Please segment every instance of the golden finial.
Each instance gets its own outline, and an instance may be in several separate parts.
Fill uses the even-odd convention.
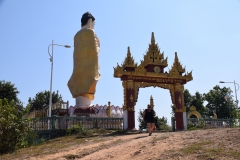
[[[154,103],[152,95],[150,97],[150,105],[153,109],[154,106]]]
[[[151,44],[155,44],[155,41],[154,32],[152,32],[151,40]]]
[[[191,106],[190,109],[190,111],[196,111],[196,107],[195,106]]]
[[[127,57],[131,57],[130,48],[128,45]]]
[[[178,62],[178,59],[177,52],[175,52],[175,61]]]

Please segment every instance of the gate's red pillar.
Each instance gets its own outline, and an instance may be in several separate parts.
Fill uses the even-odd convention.
[[[135,125],[135,111],[128,111],[128,129],[126,130],[136,130]]]
[[[179,84],[175,84],[174,88],[175,92],[175,110],[176,126],[176,130],[184,130],[184,126],[183,113],[183,103],[184,103],[182,99],[183,95],[182,97],[183,91],[182,93],[183,86]]]
[[[135,97],[134,88],[134,84],[132,80],[127,80],[126,93],[126,104],[128,112],[128,126],[127,130],[136,130],[135,125],[135,113],[134,109],[135,103]]]

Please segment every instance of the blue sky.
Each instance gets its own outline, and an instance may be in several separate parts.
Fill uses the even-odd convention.
[[[53,0],[49,1],[45,0],[38,1],[26,0],[17,1],[13,0],[0,0],[0,68],[1,72],[0,76],[0,80],[12,81],[20,92],[19,97],[27,106],[28,97],[34,97],[37,92],[49,90],[50,86],[50,64],[48,52],[48,46],[53,41],[59,44],[67,44],[73,46],[73,37],[80,28],[80,21],[82,14],[88,11],[92,13],[96,20],[95,30],[101,42],[100,63],[101,78],[97,86],[97,90],[93,104],[105,105],[109,101],[115,105],[122,106],[123,102],[123,90],[121,80],[113,77],[113,69],[118,63],[122,63],[127,53],[127,47],[130,46],[131,52],[136,62],[140,63],[151,39],[151,32],[155,32],[155,39],[161,49],[168,58],[168,68],[171,68],[174,58],[174,52],[178,52],[178,56],[181,62],[188,72],[193,70],[193,80],[184,86],[193,94],[197,91],[201,93],[206,93],[216,85],[218,85],[220,80],[240,83],[239,59],[240,47],[240,0],[234,0],[230,1],[222,0],[205,0],[197,1],[187,0],[183,1],[175,0],[164,1],[156,0],[149,1],[137,0],[124,0],[118,1],[106,0],[102,1],[96,0],[81,1],[77,0],[66,1]],[[71,96],[67,83],[72,73],[73,67],[73,48],[67,49],[63,47],[54,46],[53,91],[59,90],[65,101],[69,101],[70,105],[74,105],[75,101]],[[170,122],[171,102],[169,91],[159,88],[148,87],[148,88],[140,89],[138,101],[135,107],[136,112],[135,116],[137,119],[139,109],[144,109],[149,102],[151,94],[154,98],[156,114],[161,117],[166,116]],[[233,84],[220,84],[221,87],[225,86],[234,89]]]

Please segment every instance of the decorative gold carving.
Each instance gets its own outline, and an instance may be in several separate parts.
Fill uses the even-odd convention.
[[[127,106],[125,105],[124,104],[122,108],[124,109],[122,110],[127,110]]]
[[[175,52],[175,57],[173,65],[171,69],[170,71],[169,69],[169,73],[171,77],[175,77],[177,78],[184,77],[184,80],[185,78],[187,82],[193,79],[192,74],[192,70],[189,74],[187,71],[187,75],[186,73],[183,77],[182,74],[183,73],[185,72],[185,67],[183,68],[179,61],[177,54],[177,52]]]
[[[169,85],[170,95],[171,93],[172,104],[175,104],[175,94],[174,85]]]
[[[123,67],[119,66],[118,62],[117,64],[117,66],[115,69],[113,66],[114,70],[114,77],[121,77],[119,76],[123,75]]]
[[[133,87],[134,83],[133,85],[133,80],[127,80],[127,89],[133,89],[134,85]]]
[[[139,75],[145,75],[146,73],[146,68],[145,70],[144,66],[140,65],[136,68],[135,69],[135,73]]]
[[[186,108],[184,100],[184,86],[182,84],[182,98],[181,96],[182,100],[182,107],[184,108],[183,112],[186,112]]]
[[[192,70],[190,73],[186,72],[188,73],[184,75],[184,79],[185,78],[187,82],[193,80],[192,74]]]
[[[180,77],[180,73],[178,72],[177,68],[173,67],[169,72],[169,75],[172,77],[176,77],[176,78]]]
[[[172,86],[172,84],[165,84],[155,83],[141,82],[135,82],[136,85],[135,86],[139,88],[152,87],[150,86],[156,87],[160,87],[165,89],[169,89],[170,86]]]
[[[126,81],[122,81],[122,84],[124,92],[123,95],[124,93],[124,101],[123,110],[127,110],[126,99],[126,83],[127,85]]]
[[[128,67],[135,67],[133,68],[137,67],[137,63],[134,63],[134,59],[131,55],[130,51],[130,47],[128,47],[127,56],[124,61],[122,65],[123,68]]]
[[[126,67],[135,68],[137,67],[137,63],[134,62],[134,59],[132,55],[131,57],[130,47],[128,47],[127,56],[126,56],[124,61],[123,62],[121,66],[117,63],[117,67],[113,67],[114,69],[114,77],[118,77],[124,74],[125,72],[125,70],[124,70]]]
[[[132,93],[129,99],[132,101],[130,102],[133,102],[133,98],[134,100]]]
[[[176,68],[179,73],[184,73],[185,71],[185,67],[183,68],[179,61],[177,54],[177,52],[175,52],[175,57],[173,67]]]
[[[175,91],[178,92],[183,92],[183,85],[178,84],[175,84],[174,88],[175,86]]]
[[[135,101],[137,101],[138,96],[139,88],[151,87],[151,86],[155,87],[153,88],[158,87],[166,89],[169,89],[170,91],[172,102],[174,105],[175,103],[175,98],[174,85],[172,84],[164,84],[156,83],[140,82],[134,82],[135,96]]]
[[[135,63],[133,58],[131,55],[130,48],[128,47],[127,57],[125,59],[122,65],[117,64],[117,66],[112,68],[114,68],[114,77],[131,76],[142,76],[160,78],[170,78],[174,79],[175,78],[179,80],[180,79],[182,80],[181,84],[192,80],[193,79],[192,74],[192,70],[191,72],[184,75],[181,74],[185,72],[185,67],[183,68],[179,61],[177,54],[177,52],[175,52],[175,57],[173,65],[169,73],[158,73],[157,69],[156,68],[157,73],[153,72],[147,72],[145,68],[145,66],[150,65],[160,66],[164,67],[168,66],[167,59],[168,58],[164,59],[164,52],[161,53],[159,48],[157,44],[155,44],[154,32],[153,34],[152,32],[151,43],[150,45],[149,43],[149,47],[144,56],[144,58],[141,62],[139,66]],[[135,68],[133,69],[126,69],[125,71],[126,66],[128,68]]]
[[[183,112],[183,108],[177,109],[175,106],[175,112]]]
[[[148,50],[144,56],[144,60],[142,62],[141,60],[141,65],[144,66],[146,66],[150,64],[159,65],[164,66],[164,67],[168,66],[167,61],[167,57],[165,60],[164,57],[164,52],[161,53],[159,48],[157,43],[156,45],[155,43],[154,32],[152,32],[151,43],[150,45],[149,43],[149,46]]]
[[[139,90],[138,83],[136,82],[134,82],[134,90],[135,94],[134,99],[135,97],[135,102],[137,102]]]
[[[130,107],[129,106],[128,111],[135,111],[135,108],[134,110],[135,107]]]

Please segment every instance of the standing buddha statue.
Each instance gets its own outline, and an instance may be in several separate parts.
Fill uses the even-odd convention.
[[[74,38],[74,49],[73,58],[74,62],[72,75],[68,82],[68,86],[72,96],[76,99],[76,103],[75,107],[87,106],[91,105],[92,100],[94,100],[94,95],[96,91],[96,84],[100,78],[99,67],[98,57],[100,50],[100,43],[98,38],[94,30],[95,23],[95,19],[91,13],[87,12],[82,15],[81,22],[81,30],[77,32]]]

